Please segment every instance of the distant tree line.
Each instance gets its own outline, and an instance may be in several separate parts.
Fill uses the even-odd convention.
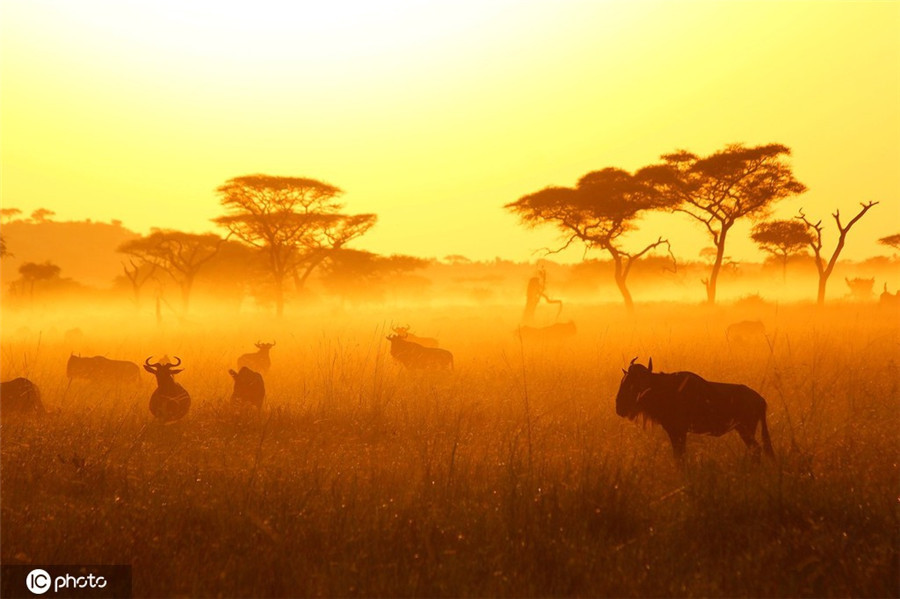
[[[633,310],[633,301],[627,286],[627,278],[633,262],[663,244],[671,251],[668,240],[662,237],[640,249],[626,250],[619,239],[623,234],[636,228],[635,222],[643,212],[666,211],[686,214],[705,229],[713,244],[714,250],[709,276],[703,280],[708,304],[715,304],[718,278],[727,259],[725,252],[729,232],[740,219],[748,218],[757,222],[751,235],[760,248],[781,260],[784,274],[789,257],[812,250],[819,275],[817,302],[823,305],[827,281],[844,246],[849,229],[878,202],[869,202],[845,225],[841,224],[839,210],[833,214],[839,234],[838,241],[828,261],[823,255],[823,225],[808,219],[801,208],[795,221],[767,220],[776,202],[806,192],[807,187],[795,179],[788,161],[789,148],[780,144],[769,144],[752,147],[734,143],[704,158],[684,150],[661,156],[660,162],[637,170],[634,174],[617,168],[607,168],[585,174],[573,188],[550,187],[524,196],[506,205],[528,227],[547,225],[557,228],[563,235],[560,247],[545,250],[546,255],[561,251],[577,241],[587,250],[598,248],[608,252],[615,265],[614,278],[626,306]],[[880,241],[895,248],[900,240],[894,235]]]

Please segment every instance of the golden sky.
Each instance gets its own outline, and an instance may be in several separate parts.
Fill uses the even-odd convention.
[[[586,172],[612,166],[633,170],[655,162],[659,155],[681,148],[705,155],[731,143],[782,143],[792,148],[795,174],[810,191],[782,203],[775,216],[792,217],[802,205],[810,216],[826,219],[826,248],[834,246],[833,210],[851,215],[862,201],[881,201],[853,230],[843,257],[858,259],[889,251],[874,240],[900,231],[900,2],[555,1],[391,2],[245,2],[4,0],[0,5],[0,190],[4,207],[54,209],[57,219],[119,220],[142,233],[153,226],[198,231],[214,230],[209,220],[222,213],[214,189],[231,177],[255,173],[312,177],[343,188],[348,212],[377,212],[380,223],[355,246],[381,253],[530,260],[534,249],[554,243],[553,231],[527,231],[501,206],[548,185],[572,185]],[[632,245],[667,235],[677,255],[692,260],[709,241],[685,215],[648,219],[632,237]],[[745,227],[735,229],[727,253],[738,259],[759,260]]]

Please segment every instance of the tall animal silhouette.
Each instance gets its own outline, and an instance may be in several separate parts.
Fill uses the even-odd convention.
[[[150,412],[163,423],[170,423],[182,419],[187,413],[191,403],[190,396],[184,387],[174,381],[174,375],[180,373],[184,369],[176,369],[181,363],[181,359],[176,356],[177,362],[173,364],[156,362],[150,364],[150,356],[145,360],[144,369],[156,376],[157,388],[151,396],[149,406]]]
[[[44,415],[45,411],[38,388],[33,382],[26,378],[21,377],[0,383],[0,412],[4,419],[14,415],[25,414]]]
[[[652,357],[646,366],[635,364],[636,357],[624,373],[616,398],[616,411],[619,416],[632,419],[642,416],[651,421],[660,424],[669,436],[675,457],[680,460],[685,454],[687,433],[720,436],[735,429],[755,457],[759,455],[759,445],[755,439],[756,428],[760,424],[763,448],[768,455],[773,455],[766,419],[766,402],[758,393],[743,385],[707,381],[693,372],[652,373]]]
[[[406,368],[414,370],[444,369],[453,370],[453,356],[448,350],[437,348],[428,348],[406,340],[398,335],[390,335],[386,337],[391,343],[390,355]]]
[[[231,401],[237,404],[249,404],[261,410],[265,394],[265,389],[263,377],[258,373],[246,367],[242,367],[240,371],[228,370],[234,381],[233,394],[232,392]]]
[[[418,344],[427,348],[435,348],[439,347],[439,342],[436,338],[420,337],[409,333],[409,325],[402,327],[392,327],[393,332],[399,337],[407,341]]]
[[[253,371],[264,374],[268,372],[271,366],[271,362],[269,353],[271,348],[275,346],[274,340],[272,343],[263,343],[259,342],[255,343],[256,352],[241,355],[237,361],[238,369],[245,367]]]

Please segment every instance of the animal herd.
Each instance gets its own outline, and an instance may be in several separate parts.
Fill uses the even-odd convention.
[[[630,420],[641,418],[659,425],[668,435],[675,458],[679,460],[685,455],[687,433],[718,437],[736,430],[754,458],[763,453],[772,457],[773,450],[766,420],[767,402],[755,391],[744,385],[709,381],[692,372],[654,372],[652,357],[645,367],[634,358],[624,372],[614,401],[617,415]],[[173,378],[183,371],[181,359],[176,356],[174,361],[145,359],[142,367],[156,378],[157,387],[150,396],[149,411],[159,422],[167,424],[183,419],[190,410],[191,394]],[[387,336],[392,358],[405,368],[412,370],[453,370],[453,354],[440,346],[436,339],[412,336],[406,327],[392,327],[393,334]],[[232,404],[261,410],[266,394],[263,376],[271,367],[270,350],[276,343],[258,343],[256,352],[242,355],[237,360],[238,370],[228,369],[233,381]],[[92,384],[130,385],[139,382],[139,367],[132,362],[113,360],[100,356],[84,357],[71,355],[65,367],[70,386],[77,379]],[[0,389],[0,410],[4,416],[15,414],[44,414],[45,410],[37,386],[26,378],[17,378],[3,383]],[[761,323],[741,322],[729,329],[729,337],[764,334]],[[574,324],[562,326],[560,334],[566,336],[574,333]],[[519,329],[520,336],[535,335],[533,331]],[[761,445],[756,439],[757,428],[761,431]]]

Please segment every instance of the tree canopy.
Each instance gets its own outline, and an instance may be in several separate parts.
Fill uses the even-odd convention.
[[[662,163],[639,170],[637,176],[647,181],[672,201],[675,210],[685,213],[704,225],[717,249],[710,276],[705,282],[708,302],[715,303],[716,283],[723,261],[727,234],[738,219],[746,217],[757,219],[766,217],[775,202],[806,191],[806,187],[794,178],[791,168],[786,159],[790,154],[790,149],[780,143],[749,147],[735,143],[706,157],[683,151],[661,156]]]
[[[518,215],[523,223],[531,227],[546,224],[554,226],[563,234],[564,243],[561,247],[546,253],[554,253],[568,247],[577,240],[583,244],[586,250],[597,248],[607,251],[614,261],[616,281],[627,307],[631,308],[633,303],[626,281],[633,262],[652,249],[668,242],[661,238],[636,252],[626,251],[618,239],[625,233],[634,228],[634,221],[642,211],[651,210],[669,205],[670,199],[644,180],[620,168],[606,168],[591,172],[581,177],[574,188],[550,187],[522,197],[517,201],[507,204],[505,208]]]
[[[796,220],[775,220],[758,223],[752,230],[751,237],[762,250],[770,254],[782,263],[783,277],[786,270],[787,261],[793,256],[804,254],[812,239],[806,226]]]
[[[302,286],[309,274],[328,257],[329,253],[368,231],[376,222],[377,216],[373,214],[348,215],[341,212],[343,205],[336,199],[343,191],[332,185],[308,178],[274,176],[257,174],[230,179],[216,190],[227,213],[213,221],[247,244],[257,248],[267,255],[269,269],[275,281],[276,307],[279,316],[283,311],[285,279],[293,274],[298,287]]]

